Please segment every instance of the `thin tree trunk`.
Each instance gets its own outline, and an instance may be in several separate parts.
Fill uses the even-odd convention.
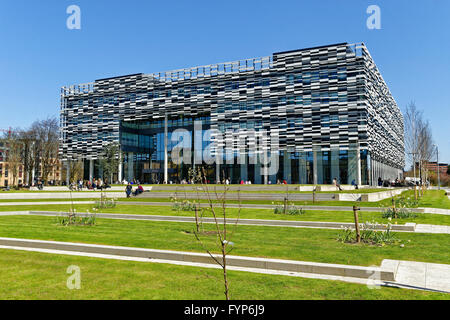
[[[355,223],[355,227],[357,239],[357,243],[360,243],[361,241],[361,237],[359,228],[358,213],[357,211],[360,210],[355,206],[353,206],[354,215]]]

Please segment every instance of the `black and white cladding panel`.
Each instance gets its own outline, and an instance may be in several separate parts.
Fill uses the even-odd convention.
[[[358,143],[381,161],[394,167],[402,168],[404,164],[403,117],[396,103],[364,44],[353,45],[343,43],[314,48],[275,53],[271,56],[155,74],[139,74],[98,80],[90,84],[62,88],[61,101],[61,140],[60,155],[63,160],[81,157],[97,158],[105,144],[119,140],[119,121],[160,120],[167,114],[169,118],[205,116],[211,116],[211,127],[222,132],[244,130],[268,130],[268,137],[273,131],[279,134],[279,147],[283,150],[310,150],[314,147],[329,149],[333,147],[347,148],[351,144]]]

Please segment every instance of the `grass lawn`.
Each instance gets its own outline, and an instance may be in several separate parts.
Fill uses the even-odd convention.
[[[232,240],[235,244],[234,255],[277,258],[284,259],[369,266],[374,265],[379,265],[383,259],[393,259],[450,264],[450,254],[449,249],[450,235],[442,234],[425,234],[397,233],[396,235],[405,245],[403,249],[399,244],[381,247],[376,246],[344,244],[336,241],[339,230],[293,228],[252,226],[238,226]],[[192,233],[194,227],[194,223],[184,223],[98,219],[98,225],[91,227],[82,227],[78,226],[64,227],[57,225],[55,217],[25,216],[0,216],[0,237],[9,237],[44,240],[65,241],[112,245],[198,252],[204,252]],[[206,236],[202,235],[205,245],[212,250],[216,248],[214,235]],[[205,231],[212,230],[213,226],[205,224]]]
[[[354,222],[353,212],[349,211],[330,211],[306,210],[304,215],[292,215],[274,214],[273,209],[258,209],[242,208],[240,215],[240,219],[256,219],[279,220],[313,221],[336,222]],[[194,216],[194,212],[182,211],[174,211],[171,207],[166,206],[133,205],[119,204],[115,208],[103,209],[97,212],[102,213],[133,214],[153,215],[176,216]],[[391,223],[403,224],[410,222],[425,224],[446,225],[450,225],[450,216],[446,215],[430,214],[417,214],[417,218],[400,219],[392,220]],[[46,211],[65,212],[70,209],[69,203],[64,205],[26,206],[0,206],[0,212],[13,211]],[[362,223],[368,221],[370,222],[374,220],[377,222],[386,224],[390,221],[382,218],[382,212],[365,212],[359,212],[359,219]],[[93,212],[94,205],[73,205],[77,212]],[[238,209],[230,208],[227,211],[230,217],[238,217]],[[212,217],[211,212],[205,211],[204,217]]]
[[[86,300],[118,299],[195,300],[223,299],[221,276],[221,270],[162,264],[111,260],[8,250],[0,250],[0,299],[5,300],[21,299],[42,300],[81,299]],[[232,299],[255,300],[276,299],[280,300],[321,299],[356,300],[381,299],[450,299],[450,294],[391,288],[371,289],[364,285],[333,281],[229,271],[230,290]],[[70,290],[65,286],[69,275],[65,272],[70,265],[80,266],[81,272],[81,290]]]
[[[450,199],[445,195],[445,191],[443,190],[427,190],[422,198],[420,198],[419,205],[419,207],[430,207],[437,208],[450,209]],[[413,197],[414,191],[409,191]]]

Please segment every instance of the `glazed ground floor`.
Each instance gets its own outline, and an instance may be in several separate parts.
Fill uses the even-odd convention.
[[[177,164],[173,161],[170,154],[159,159],[154,157],[150,154],[130,152],[124,152],[120,158],[120,163],[115,173],[108,177],[103,176],[104,171],[98,160],[84,160],[84,180],[91,180],[99,178],[112,182],[135,181],[148,184],[166,183],[180,183],[192,180],[194,172],[202,171],[210,183],[223,182],[227,180],[232,184],[237,184],[249,181],[253,184],[274,184],[285,181],[289,184],[331,184],[335,178],[340,184],[377,185],[379,179],[388,180],[401,179],[404,171],[374,159],[368,150],[352,149],[345,150],[320,150],[300,152],[281,151],[267,156],[247,154],[237,154],[224,156],[220,163],[206,164],[189,164],[185,163]],[[191,159],[195,157],[194,152]]]

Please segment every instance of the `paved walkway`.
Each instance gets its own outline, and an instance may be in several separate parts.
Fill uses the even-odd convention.
[[[420,233],[429,233],[442,234],[440,233],[446,234],[450,234],[450,226],[440,225],[421,224],[417,224],[416,227],[415,232]]]
[[[33,201],[25,202],[0,202],[0,206],[24,206],[55,205],[66,205],[72,203],[67,200],[65,201],[45,201],[31,202]],[[301,207],[306,210],[333,211],[352,211],[354,207],[344,206],[330,206],[298,205],[296,206]],[[172,206],[173,202],[166,202],[122,201],[119,200],[117,203],[123,205],[161,206]],[[418,213],[426,213],[446,215],[450,215],[450,209],[427,208],[419,207],[411,210]],[[241,204],[241,208],[256,209],[273,209],[275,205],[267,204]],[[361,211],[366,212],[383,212],[386,208],[378,207],[361,207]],[[95,204],[95,201],[73,201],[73,204],[81,205],[90,204]],[[238,208],[239,204],[227,204],[227,207],[232,208]],[[210,206],[206,202],[199,205],[205,207]]]
[[[59,199],[68,201],[72,198],[73,199],[82,199],[101,198],[103,192],[95,192],[94,191],[90,192],[34,192],[21,193],[17,192],[0,192],[0,200],[28,200],[51,199]],[[107,191],[103,193],[107,198],[126,198],[125,192],[111,192]]]
[[[447,292],[450,293],[450,265],[407,261],[399,261],[395,282],[401,284],[405,287],[410,287],[414,289],[428,289]]]
[[[229,224],[250,225],[256,226],[279,227],[309,228],[326,229],[331,229],[354,228],[354,223],[309,221],[283,220],[244,219],[228,219]],[[152,221],[167,222],[190,223],[195,223],[195,217],[185,216],[171,216],[149,215],[115,214],[99,213],[95,215],[99,218],[126,220],[137,220]],[[431,225],[410,223],[402,225],[392,225],[392,230],[398,232],[430,233],[433,234],[450,234],[450,226]],[[19,212],[2,212],[0,216],[25,215],[50,216],[60,216],[61,212],[41,211],[23,211]],[[202,218],[203,223],[211,224],[215,223],[214,218]],[[385,230],[387,226],[379,224],[376,228],[378,230]],[[83,215],[83,213],[78,214]]]

